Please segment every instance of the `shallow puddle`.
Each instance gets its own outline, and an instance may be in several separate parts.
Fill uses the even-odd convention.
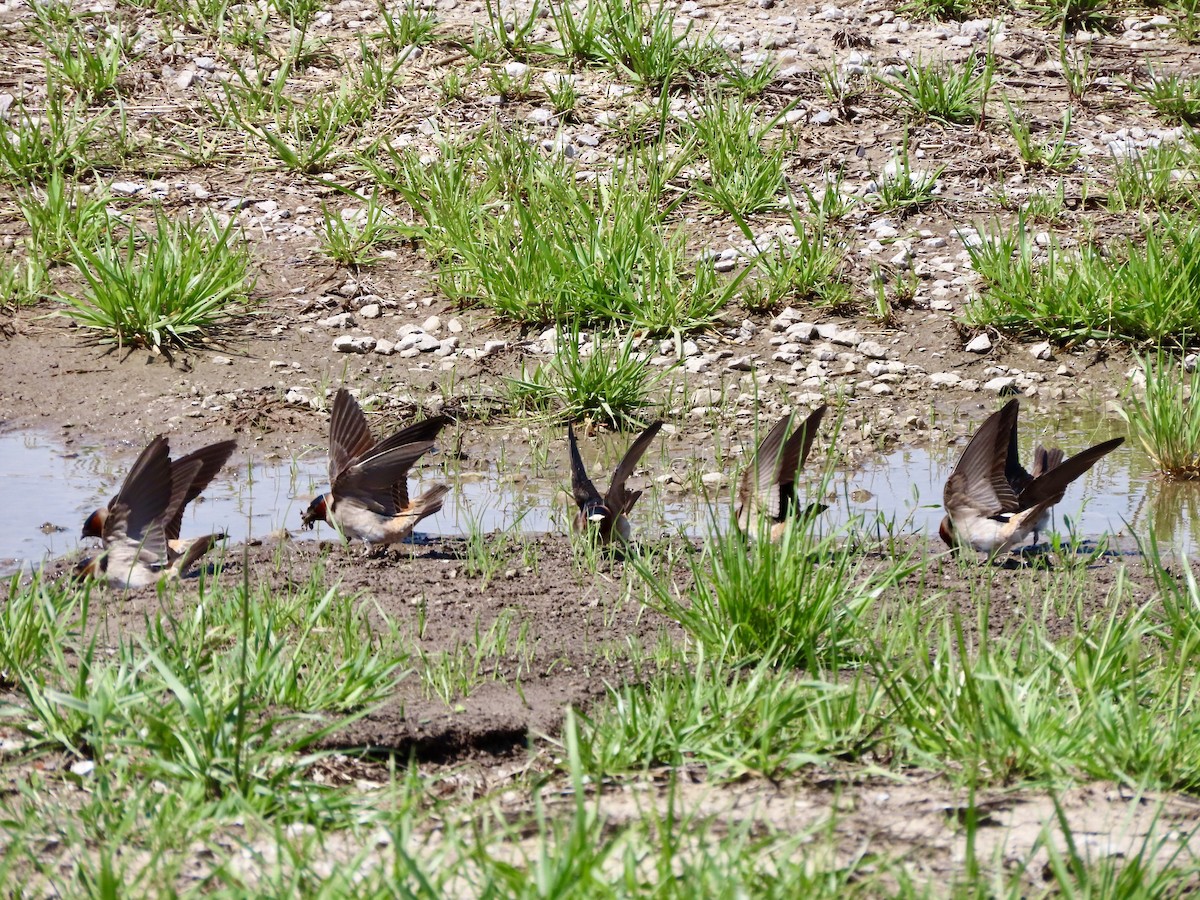
[[[66,553],[79,546],[79,531],[86,515],[113,495],[136,454],[134,450],[80,445],[69,449],[48,436],[26,431],[0,432],[0,475],[8,501],[8,523],[0,534],[0,573]],[[1200,545],[1200,485],[1171,485],[1155,478],[1144,456],[1127,445],[1101,461],[1071,489],[1055,511],[1055,528],[1093,539],[1109,533],[1127,546],[1132,535],[1144,537],[1153,523],[1161,547],[1195,556]],[[436,455],[428,466],[413,475],[410,491],[443,479],[454,487],[442,512],[422,522],[423,534],[457,536],[510,529],[531,533],[564,532],[568,523],[567,460],[554,460],[545,472],[503,462],[504,474],[498,474],[495,463],[479,471],[464,470],[447,478]],[[325,455],[316,452],[290,460],[246,463],[226,469],[184,516],[184,537],[225,530],[235,542],[266,536],[284,526],[298,539],[333,538],[333,530],[323,526],[311,533],[298,529],[301,512],[313,496],[327,487]],[[942,485],[962,446],[938,450],[904,449],[889,453],[867,468],[836,474],[831,489],[839,497],[822,519],[827,527],[835,528],[860,515],[872,530],[935,536],[940,518]],[[651,484],[632,519],[643,537],[678,531],[691,536],[707,534],[711,521],[728,522],[731,488],[714,491],[714,509],[699,490],[675,492]],[[612,447],[585,444],[585,452],[609,451],[594,462],[601,487],[625,438],[612,438]],[[1083,428],[1079,433],[1062,432],[1065,445],[1078,449],[1096,437]],[[652,451],[644,462],[653,475],[662,458]],[[179,453],[193,448],[181,443]]]

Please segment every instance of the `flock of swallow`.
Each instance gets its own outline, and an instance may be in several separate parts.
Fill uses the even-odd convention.
[[[171,461],[167,437],[159,435],[141,452],[113,500],[87,517],[81,535],[101,539],[102,551],[77,563],[75,577],[99,579],[117,587],[136,589],[184,574],[226,535],[212,534],[186,541],[179,540],[184,507],[199,496],[232,455],[237,442],[226,439]],[[968,548],[994,556],[1017,546],[1048,526],[1050,507],[1062,500],[1067,487],[1125,439],[1113,438],[1067,458],[1061,449],[1036,448],[1031,472],[1020,464],[1017,447],[1018,400],[1012,399],[976,430],[946,483],[943,496],[945,512],[938,534],[955,553]],[[314,499],[301,516],[306,529],[323,520],[347,537],[377,548],[405,540],[421,520],[440,511],[450,487],[438,483],[415,499],[409,497],[407,478],[410,467],[431,448],[448,419],[440,416],[417,422],[377,442],[356,399],[343,387],[334,398],[330,428],[329,491]],[[802,504],[795,481],[812,448],[827,407],[821,405],[790,433],[791,415],[777,422],[762,440],[740,481],[736,501],[736,524],[746,534],[762,522],[776,541],[793,517],[815,516],[828,507],[819,503]],[[572,525],[577,532],[593,531],[603,543],[629,542],[632,531],[627,516],[643,492],[627,490],[626,482],[664,423],[656,420],[635,439],[614,471],[608,490],[602,495],[587,475],[572,427],[567,429],[574,500],[579,508]]]

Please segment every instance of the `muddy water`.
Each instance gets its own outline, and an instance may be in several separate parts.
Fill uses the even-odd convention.
[[[79,546],[79,530],[86,514],[113,495],[135,454],[134,450],[78,446],[70,448],[34,431],[0,433],[0,480],[6,493],[9,520],[0,535],[0,573],[68,552]],[[1194,556],[1200,551],[1200,485],[1167,485],[1155,478],[1145,457],[1127,445],[1105,459],[1071,488],[1055,512],[1055,528],[1087,538],[1145,536],[1152,526],[1162,546]],[[564,532],[568,518],[565,461],[552,460],[549,471],[528,473],[518,466],[445,474],[436,455],[427,468],[415,473],[409,490],[414,493],[435,481],[448,480],[454,488],[442,513],[423,521],[421,531],[431,535],[456,535],[512,529],[524,532]],[[225,470],[184,517],[184,536],[224,530],[236,541],[265,536],[284,526],[298,539],[334,536],[328,527],[305,533],[298,528],[301,511],[327,485],[324,454],[315,453],[290,460],[243,463]],[[857,515],[873,529],[887,529],[896,534],[935,535],[941,516],[942,485],[961,447],[939,450],[901,449],[863,469],[835,474],[830,489],[838,497],[822,520],[829,527],[838,527]],[[651,489],[647,490],[633,517],[642,535],[655,536],[669,531],[702,536],[713,521],[728,522],[730,488],[714,491],[713,509],[700,492]],[[1071,447],[1083,446],[1095,437],[1088,428],[1085,433],[1064,433],[1062,441]],[[611,460],[596,461],[601,486],[606,482]],[[651,453],[645,462],[652,471],[660,460]]]

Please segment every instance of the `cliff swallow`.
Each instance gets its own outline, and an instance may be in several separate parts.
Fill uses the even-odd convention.
[[[167,542],[169,562],[174,563],[186,555],[193,562],[199,559],[218,541],[226,537],[224,533],[211,534],[188,541],[180,540],[184,509],[202,493],[225,464],[236,448],[236,440],[226,440],[199,449],[171,462],[172,497],[163,515],[163,529]],[[82,538],[93,537],[103,538],[106,521],[117,497],[107,505],[92,512],[85,521],[82,532]],[[187,571],[190,563],[179,570]]]
[[[630,491],[625,488],[625,483],[663,424],[662,420],[650,424],[630,446],[614,471],[608,491],[602,497],[587,475],[572,427],[568,423],[568,436],[572,481],[572,495],[579,509],[573,521],[573,527],[577,534],[594,527],[603,544],[618,539],[625,544],[630,541],[631,529],[627,516],[641,495],[642,491]]]
[[[737,497],[736,523],[743,533],[750,534],[760,516],[766,516],[771,523],[770,536],[772,541],[778,540],[784,531],[789,514],[795,515],[800,503],[795,486],[796,473],[802,468],[811,450],[827,406],[823,405],[812,412],[796,431],[784,440],[793,417],[787,416],[776,423],[757,447],[751,463],[742,474]],[[813,503],[807,505],[798,515],[802,517],[819,513],[828,508],[825,504]]]
[[[118,587],[136,589],[152,585],[165,578],[179,576],[207,551],[216,537],[202,538],[187,545],[182,552],[172,555],[168,545],[166,525],[183,506],[185,497],[204,464],[204,458],[194,458],[177,467],[170,460],[167,438],[159,434],[141,453],[126,477],[117,495],[100,514],[89,518],[84,534],[96,527],[105,547],[100,554],[83,560],[75,567],[75,576],[96,578]]]
[[[956,551],[965,546],[994,556],[1017,545],[1027,536],[1034,535],[1048,523],[1050,508],[1063,499],[1067,487],[1086,472],[1102,457],[1123,443],[1125,438],[1113,438],[1066,459],[1062,450],[1048,450],[1039,446],[1036,451],[1033,472],[1026,472],[1017,459],[1016,427],[1020,401],[1013,399],[984,422],[972,437],[945,486],[944,505],[947,514],[940,524],[939,535],[946,544]]]
[[[421,520],[439,511],[450,488],[439,483],[412,502],[408,497],[407,474],[413,463],[433,446],[434,439],[450,419],[441,416],[415,423],[377,443],[372,436],[361,408],[351,394],[343,387],[335,395],[330,426],[330,491],[315,498],[302,516],[303,527],[312,528],[318,520],[331,524],[347,537],[360,539],[370,546],[392,544],[406,539]]]

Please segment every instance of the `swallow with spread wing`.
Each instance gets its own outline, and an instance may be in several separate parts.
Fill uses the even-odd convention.
[[[428,450],[449,419],[439,416],[413,424],[378,442],[374,440],[360,406],[344,387],[335,395],[330,428],[330,491],[313,500],[302,516],[303,527],[312,528],[318,520],[328,522],[349,538],[362,540],[369,546],[384,546],[408,539],[417,523],[441,509],[450,487],[439,483],[414,500],[409,499],[407,480],[409,469]]]
[[[627,516],[643,492],[626,490],[625,484],[648,447],[663,425],[662,420],[650,424],[630,446],[614,472],[607,492],[602,496],[589,478],[580,455],[573,428],[568,423],[568,435],[572,480],[572,495],[579,509],[573,520],[573,529],[580,534],[593,527],[603,543],[610,543],[615,539],[627,544],[630,540],[631,528]]]
[[[786,528],[789,515],[804,517],[817,514],[829,507],[820,503],[809,503],[801,511],[795,483],[797,472],[802,468],[811,450],[827,406],[821,405],[791,435],[786,436],[793,417],[787,416],[776,423],[757,447],[752,461],[742,475],[738,490],[736,516],[738,526],[746,535],[751,533],[762,516],[770,522],[770,537],[772,541],[778,540]]]
[[[163,529],[167,542],[168,561],[172,563],[188,555],[194,561],[202,557],[217,542],[228,537],[223,533],[216,533],[185,541],[180,538],[185,507],[198,498],[228,461],[237,445],[235,440],[226,440],[199,449],[171,462],[172,496],[170,504],[163,517]],[[118,498],[113,498],[108,505],[92,512],[83,523],[82,538],[95,537],[103,541],[107,520]]]
[[[1101,458],[1123,443],[1124,438],[1113,438],[1066,459],[1063,451],[1037,448],[1032,472],[1026,472],[1018,461],[1016,429],[1020,401],[1013,399],[984,422],[971,439],[946,483],[944,491],[945,516],[939,526],[939,535],[946,544],[956,551],[965,547],[993,555],[1015,547],[1028,536],[1034,536],[1048,524],[1050,508],[1063,499],[1067,487],[1086,472]]]
[[[180,576],[202,557],[221,536],[212,535],[189,542],[173,552],[168,539],[168,529],[176,529],[190,493],[192,500],[200,492],[191,493],[211,456],[219,456],[222,450],[210,455],[199,451],[189,459],[170,462],[168,440],[160,434],[139,455],[117,494],[106,507],[90,516],[84,529],[85,536],[97,536],[103,541],[103,550],[95,556],[81,560],[75,569],[76,577],[103,580],[111,585],[128,589],[136,589],[152,585],[166,578]]]

